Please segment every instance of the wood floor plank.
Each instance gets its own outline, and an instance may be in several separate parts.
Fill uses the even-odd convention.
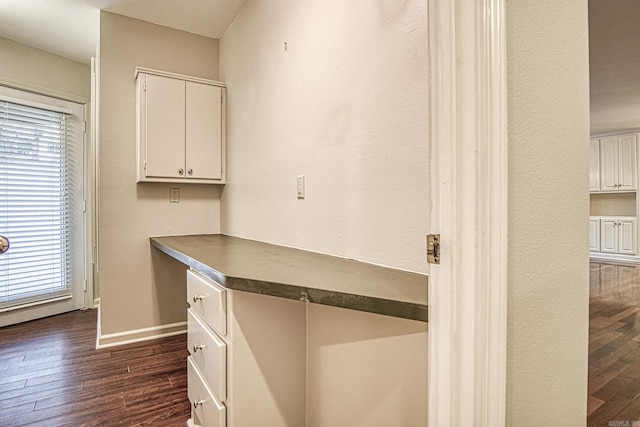
[[[589,393],[587,405],[587,427],[609,427],[613,421],[622,425],[629,425],[640,416],[640,266],[622,265],[592,262],[590,266],[589,345]]]
[[[187,397],[186,364],[187,355],[185,335],[99,350],[95,350],[96,312],[91,310],[73,312],[12,326],[0,328],[0,426],[28,427],[75,426],[184,426],[190,415],[190,405]]]

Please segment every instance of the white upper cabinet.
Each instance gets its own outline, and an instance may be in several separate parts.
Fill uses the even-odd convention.
[[[225,183],[225,113],[226,89],[222,83],[145,69],[137,68],[137,88],[138,162],[138,182],[217,183]]]
[[[636,134],[603,138],[599,140],[600,147],[599,158],[599,182],[600,186],[599,191],[606,192],[617,191],[634,191],[637,187],[637,137]],[[598,191],[593,189],[597,179],[591,177],[590,182],[591,191]],[[591,175],[593,175],[594,160],[591,154]]]

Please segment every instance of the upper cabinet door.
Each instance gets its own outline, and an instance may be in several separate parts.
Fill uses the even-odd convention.
[[[595,140],[590,140],[590,177],[589,184],[590,192],[596,192],[600,191],[600,144],[598,139],[593,139]]]
[[[600,140],[600,187],[602,191],[618,191],[618,137],[612,137],[610,138],[604,138]]]
[[[226,88],[224,83],[204,79],[137,67],[137,123],[138,129],[137,152],[137,182],[191,183],[202,184],[224,184],[226,176],[225,169],[226,142],[225,137],[225,120]]]
[[[146,105],[146,117],[144,121],[146,138],[146,177],[165,177],[184,178],[185,174],[185,81],[153,75],[146,75],[146,87],[145,91]]]
[[[618,138],[618,190],[635,190],[637,187],[637,146],[636,135],[626,135]]]
[[[223,98],[223,88],[209,85],[190,82],[186,82],[186,162],[187,178],[206,179],[222,179],[223,157],[223,116],[222,112]]]

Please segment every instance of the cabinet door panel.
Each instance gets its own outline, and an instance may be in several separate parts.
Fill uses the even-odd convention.
[[[612,138],[605,138],[600,141],[600,185],[602,191],[614,191],[618,190],[618,140],[617,136]]]
[[[192,358],[202,373],[206,381],[211,387],[213,392],[222,403],[226,400],[226,344],[212,331],[207,326],[190,308],[187,312],[188,333],[187,336],[188,349]]]
[[[203,426],[210,427],[226,427],[226,407],[219,401],[206,384],[205,380],[193,361],[191,357],[187,357],[187,364],[188,397],[192,406],[192,415],[199,420]]]
[[[589,221],[589,251],[600,251],[600,220],[592,217]]]
[[[617,219],[602,218],[601,221],[601,235],[600,248],[601,252],[610,253],[618,253],[618,232]]]
[[[634,255],[636,254],[636,221],[633,219],[622,219],[618,221],[619,235],[619,253],[623,254]]]
[[[187,178],[210,179],[222,179],[222,173],[222,89],[216,86],[187,82],[186,87],[186,165],[188,173]]]
[[[627,136],[619,137],[618,158],[619,169],[618,173],[619,177],[619,185],[618,189],[623,190],[635,190],[637,186],[636,179],[637,160],[636,143],[636,135],[631,135]]]
[[[185,92],[184,81],[152,75],[146,75],[146,177],[171,177],[184,178],[185,158],[184,154],[185,146]],[[184,173],[180,174],[179,169],[182,169]]]
[[[187,300],[194,311],[198,313],[201,317],[214,331],[225,337],[227,328],[226,321],[226,290],[221,286],[191,270],[187,270]]]
[[[600,145],[599,140],[595,139],[596,140],[590,140],[590,192],[596,192],[600,191]]]

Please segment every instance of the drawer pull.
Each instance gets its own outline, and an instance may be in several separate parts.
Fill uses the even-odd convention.
[[[202,300],[207,296],[205,295],[195,295],[194,293],[193,298],[193,302],[196,303],[200,300]]]
[[[205,399],[201,399],[203,400],[194,400],[193,404],[193,408],[196,409],[197,409],[198,406],[202,406],[207,400]]]
[[[193,345],[193,350],[194,354],[197,353],[198,350],[201,350],[205,348],[207,346],[203,344],[204,345]]]

